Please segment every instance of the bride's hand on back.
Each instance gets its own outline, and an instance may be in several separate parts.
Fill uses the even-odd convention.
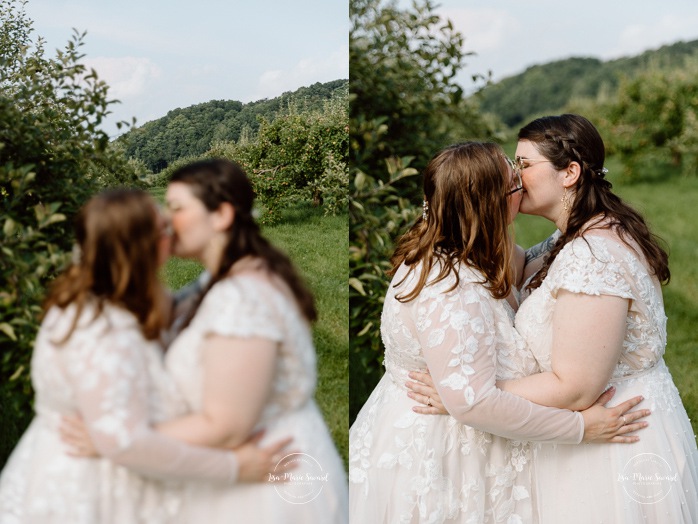
[[[411,409],[417,413],[423,414],[440,415],[445,415],[449,414],[445,408],[435,387],[432,378],[428,372],[410,372],[409,377],[415,382],[406,382],[406,386],[409,390],[407,396],[423,405],[419,406],[415,406]]]
[[[78,415],[64,415],[61,419],[59,427],[59,431],[62,442],[68,446],[67,452],[69,456],[88,458],[95,458],[100,456],[92,441],[86,426],[82,418]]]
[[[581,412],[585,422],[584,443],[633,443],[639,441],[639,436],[630,434],[648,426],[648,422],[640,420],[650,415],[650,410],[644,409],[629,411],[645,399],[639,395],[616,406],[608,408],[604,407],[612,398],[615,393],[615,388],[608,388],[597,400],[592,406]],[[418,372],[410,372],[409,377],[414,381],[406,383],[409,397],[422,405],[413,407],[413,411],[422,414],[448,414],[434,386],[433,380],[428,373]]]
[[[607,408],[603,405],[610,401],[615,393],[615,388],[612,387],[605,391],[592,406],[581,412],[585,421],[583,443],[633,443],[640,440],[639,436],[629,434],[646,427],[649,423],[638,420],[650,415],[650,410],[642,409],[634,411],[629,411],[644,400],[640,395],[613,407]]]
[[[288,447],[293,439],[287,438],[277,441],[265,447],[259,447],[264,432],[260,431],[234,450],[238,460],[239,467],[238,480],[242,482],[282,482],[286,479],[284,474],[292,470],[298,465],[298,461],[288,460],[282,460],[289,455],[297,452],[289,451]]]

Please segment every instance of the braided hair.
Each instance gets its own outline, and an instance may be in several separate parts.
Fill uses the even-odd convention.
[[[571,162],[577,162],[582,169],[575,186],[575,196],[567,222],[567,226],[551,251],[544,265],[527,286],[532,289],[540,286],[556,256],[567,243],[591,229],[615,228],[623,242],[632,248],[630,241],[634,241],[640,249],[652,271],[661,283],[668,283],[670,276],[667,253],[660,245],[660,239],[652,234],[642,216],[611,191],[612,185],[605,177],[605,149],[602,138],[591,122],[582,116],[573,114],[541,117],[524,126],[518,133],[518,139],[532,142],[537,150],[558,170],[566,169]]]

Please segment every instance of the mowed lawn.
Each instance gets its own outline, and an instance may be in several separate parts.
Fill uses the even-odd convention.
[[[686,178],[672,172],[669,167],[659,168],[659,175],[646,176],[644,182],[630,184],[621,182],[612,174],[620,172],[620,165],[617,160],[611,159],[607,163],[611,171],[608,178],[614,183],[613,191],[641,212],[649,224],[652,231],[664,241],[669,253],[671,281],[663,290],[667,322],[668,339],[665,358],[692,423],[694,432],[698,434],[698,184],[698,178]],[[515,221],[516,241],[526,248],[547,237],[554,229],[551,223],[539,217],[519,215]]]
[[[319,317],[313,328],[314,339],[317,353],[318,383],[315,398],[329,427],[336,445],[346,464],[348,460],[348,225],[348,215],[324,216],[320,210],[305,205],[284,212],[281,224],[263,228],[263,232],[271,242],[289,255],[315,296]],[[197,277],[202,269],[197,263],[179,259],[171,259],[163,270],[163,279],[173,289],[177,289]],[[154,195],[158,198],[162,197],[162,191],[155,190]],[[311,454],[313,450],[300,450]]]

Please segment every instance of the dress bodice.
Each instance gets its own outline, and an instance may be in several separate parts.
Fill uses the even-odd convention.
[[[309,401],[314,395],[316,380],[316,359],[310,327],[302,315],[295,301],[269,280],[251,273],[245,273],[226,278],[217,283],[209,290],[192,320],[173,342],[166,354],[166,366],[193,411],[198,411],[202,408],[203,381],[202,348],[205,337],[212,334],[233,337],[261,337],[277,342],[279,349],[271,394],[260,419],[260,425],[282,413],[297,409]]]
[[[54,420],[65,414],[79,412],[79,397],[82,391],[97,390],[103,384],[109,384],[113,392],[109,394],[112,402],[128,401],[133,398],[133,391],[139,391],[139,398],[146,399],[149,423],[155,423],[187,413],[186,405],[162,365],[162,350],[158,342],[145,340],[133,315],[122,309],[109,304],[104,305],[101,313],[97,314],[93,305],[88,303],[82,312],[67,344],[61,344],[73,323],[77,311],[74,305],[65,309],[53,308],[47,313],[39,333],[32,358],[32,382],[35,392],[35,409],[38,415]],[[128,414],[126,410],[115,410],[110,414],[104,412],[105,426],[117,427],[126,421]]]
[[[592,295],[609,295],[629,299],[629,306],[626,321],[627,328],[621,355],[612,375],[613,379],[642,372],[655,366],[663,355],[666,342],[666,318],[660,284],[650,272],[637,247],[631,247],[625,243],[611,230],[592,230],[568,243],[559,253],[551,265],[543,283],[524,300],[517,313],[515,323],[517,329],[533,352],[543,371],[551,371],[552,339],[552,318],[559,290]]]
[[[419,334],[430,330],[434,333],[431,337],[439,337],[450,326],[458,326],[471,321],[476,332],[482,332],[484,319],[492,319],[496,341],[497,379],[511,379],[521,377],[539,371],[535,359],[513,327],[514,312],[505,300],[496,300],[482,284],[483,276],[471,268],[462,265],[458,271],[458,287],[454,288],[456,284],[455,275],[451,275],[442,281],[425,286],[418,297],[412,302],[402,302],[396,297],[413,289],[419,277],[420,267],[409,273],[407,266],[402,266],[397,272],[388,289],[381,318],[381,333],[385,351],[385,370],[399,386],[404,384],[410,371],[427,369]],[[435,324],[428,316],[434,309],[444,305],[444,313]],[[462,309],[459,297],[462,293],[466,303],[475,305],[475,315]],[[438,267],[434,267],[426,282],[432,282],[438,273]]]

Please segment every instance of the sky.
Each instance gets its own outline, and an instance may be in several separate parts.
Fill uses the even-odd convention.
[[[634,55],[682,40],[689,41],[698,39],[698,2],[694,0],[579,0],[574,2],[554,0],[435,0],[440,16],[449,18],[465,37],[465,50],[477,53],[466,59],[467,66],[457,78],[464,87],[472,86],[471,76],[478,73],[485,74],[490,70],[495,81],[524,71],[527,67],[569,57],[595,57],[605,60]],[[402,7],[411,5],[411,0],[399,0]]]
[[[174,0],[28,0],[25,10],[34,23],[34,34],[46,40],[46,56],[55,56],[55,49],[64,47],[75,29],[87,32],[82,50],[85,55],[84,64],[93,68],[110,87],[109,96],[122,102],[111,106],[113,113],[101,128],[113,137],[117,135],[116,121],[137,118],[137,126],[166,115],[169,110],[214,100],[236,100],[245,103],[278,96],[285,92],[316,83],[348,78],[348,0],[199,0],[195,2]]]
[[[87,32],[84,45],[85,61],[110,85],[110,96],[120,100],[103,129],[113,136],[118,135],[114,122],[136,117],[138,126],[163,116],[170,110],[216,99],[250,102],[279,95],[313,83],[348,78],[349,0],[200,0],[196,2],[164,0],[29,0],[26,8],[37,35],[45,37],[49,54],[66,43],[75,28]],[[529,66],[575,56],[609,59],[632,55],[670,43],[698,39],[698,3],[694,0],[650,0],[646,1],[588,0],[564,3],[559,0],[436,0],[438,14],[451,19],[465,37],[465,50],[474,52],[457,78],[466,90],[473,87],[471,75],[491,71],[494,81],[521,72]],[[399,0],[400,5],[409,6],[412,0]]]

